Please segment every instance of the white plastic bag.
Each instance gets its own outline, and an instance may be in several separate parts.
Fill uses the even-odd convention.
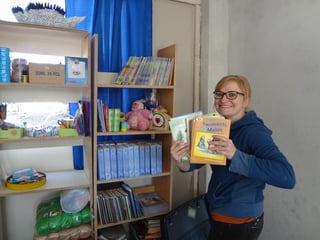
[[[88,189],[73,189],[69,190],[64,190],[60,195],[60,202],[62,210],[67,213],[75,213],[81,211],[88,203],[90,199],[90,194]]]

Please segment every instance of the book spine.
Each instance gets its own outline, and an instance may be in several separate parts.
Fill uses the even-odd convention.
[[[133,60],[133,56],[130,56],[125,65],[122,69],[120,73],[116,79],[115,78],[114,84],[119,84],[119,85],[123,84],[125,76],[126,76],[130,68],[131,61]]]
[[[117,146],[117,172],[118,178],[122,178],[124,177],[123,164],[123,146],[119,145],[121,146]]]
[[[128,146],[126,145],[124,145],[123,152],[123,170],[124,178],[126,178],[130,177],[129,170],[129,161],[128,154],[129,156],[128,151]]]
[[[139,217],[139,215],[138,215],[135,203],[134,195],[132,190],[130,186],[128,184],[124,183],[120,186],[122,186],[122,188],[129,196],[130,203],[133,216],[134,217]]]
[[[150,150],[150,145],[148,144],[143,145],[146,147],[144,147],[145,149],[145,171],[146,175],[150,175],[151,173],[151,168],[150,164],[151,166]]]
[[[105,125],[105,120],[103,110],[103,105],[102,100],[98,99],[97,101],[97,105],[98,115],[100,125],[99,125],[100,127],[102,132],[106,132]]]
[[[128,163],[129,173],[129,177],[133,177],[135,176],[134,171],[135,173],[134,162],[134,152],[133,145],[131,144],[126,145],[128,146]]]
[[[154,143],[150,143],[150,168],[151,174],[157,174],[157,165],[156,156],[157,158],[156,149],[156,144]]]
[[[162,85],[166,86],[171,84],[171,78],[173,69],[174,59],[170,58],[168,58],[168,62],[167,65],[163,79],[163,81]]]
[[[140,167],[139,152],[139,146],[136,144],[133,145],[133,149],[134,165],[134,176],[140,176]]]
[[[108,115],[109,126],[109,130],[110,132],[114,132],[114,115],[115,109],[113,108],[109,108]]]
[[[98,219],[100,223],[100,224],[104,225],[102,224],[107,224],[107,221],[105,217],[106,215],[105,210],[105,206],[103,204],[103,197],[101,192],[97,192],[97,205]]]
[[[118,171],[117,168],[117,162],[116,147],[114,146],[110,146],[110,155],[111,171],[111,179],[116,179],[118,177],[117,172]]]
[[[144,146],[141,142],[138,146],[139,146],[139,160],[140,172],[140,176],[142,176],[146,175],[145,168],[145,151]]]
[[[161,174],[162,172],[162,143],[156,143],[156,172],[157,174]]]
[[[137,80],[136,84],[139,85],[148,85],[148,80],[150,72],[149,73],[150,69],[151,61],[151,57],[145,57],[146,61],[145,60],[143,71],[142,70],[141,74]]]
[[[109,112],[108,112],[109,110],[108,105],[103,105],[103,110],[105,122],[105,128],[106,132],[109,132]]]
[[[98,167],[97,165],[98,169],[98,180],[106,180],[105,167],[104,150],[102,146],[98,146],[97,149],[97,159]]]
[[[126,84],[132,84],[133,79],[137,72],[139,65],[141,61],[141,57],[134,57],[133,64],[132,62],[133,67],[132,65],[132,70],[130,72],[127,77]]]
[[[119,108],[115,108],[114,111],[114,126],[113,128],[114,132],[119,132],[120,130],[120,110]]]
[[[110,153],[110,146],[108,145],[104,145],[103,148],[104,154],[104,158],[105,174],[105,179],[107,180],[111,180],[111,170]]]
[[[134,85],[135,84],[139,84],[138,81],[138,80],[140,77],[145,67],[146,59],[146,57],[142,57],[140,60],[140,62],[139,66],[137,70],[137,72],[134,76],[132,80],[132,84]]]
[[[113,223],[117,221],[115,214],[115,211],[112,199],[112,197],[109,192],[108,190],[105,190],[101,193],[103,193],[105,206],[107,207],[107,212],[108,214],[110,223]]]

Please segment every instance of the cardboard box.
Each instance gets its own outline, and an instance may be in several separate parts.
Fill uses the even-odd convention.
[[[24,133],[24,129],[22,128],[10,128],[7,130],[0,130],[0,139],[17,139],[22,138]]]
[[[44,84],[42,83],[49,84],[64,84],[65,78],[65,66],[62,64],[47,64],[29,63],[29,82],[32,83],[39,83]]]

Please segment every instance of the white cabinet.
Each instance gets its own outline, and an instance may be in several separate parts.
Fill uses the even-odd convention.
[[[3,179],[5,174],[1,173],[0,198],[2,205],[2,224],[3,232],[10,236],[15,236],[21,239],[21,235],[31,240],[35,229],[28,229],[28,232],[21,232],[19,236],[14,233],[10,233],[9,224],[14,224],[7,221],[11,213],[7,210],[13,208],[5,204],[9,204],[4,198],[10,198],[17,195],[22,199],[24,194],[28,199],[33,193],[36,197],[41,193],[51,194],[62,190],[80,188],[88,188],[92,195],[92,145],[91,136],[62,137],[55,136],[51,137],[24,137],[20,139],[0,139],[0,165],[6,170],[8,175],[13,169],[23,168],[29,166],[44,171],[47,176],[47,182],[42,186],[29,190],[11,190],[6,188]],[[68,85],[63,83],[57,84],[37,83],[0,83],[0,102],[49,102],[54,101],[66,104],[84,99],[91,99],[90,36],[87,31],[41,26],[37,25],[6,22],[0,21],[0,30],[1,34],[0,43],[0,47],[9,47],[11,53],[36,54],[51,56],[61,56],[82,57],[88,59],[88,85]],[[72,147],[75,146],[83,146],[83,169],[74,169]],[[35,222],[36,209],[29,209],[27,209],[35,215],[23,216],[23,221]],[[26,205],[16,206],[14,211],[23,213],[24,209],[26,209],[30,206],[26,203]],[[30,205],[34,208],[38,202],[34,202]],[[15,226],[23,224],[15,222]],[[90,209],[93,209],[91,201]],[[5,235],[1,237],[7,239]]]

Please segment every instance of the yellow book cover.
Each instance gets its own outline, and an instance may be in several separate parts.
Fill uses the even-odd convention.
[[[210,141],[216,136],[222,136],[229,137],[231,121],[229,119],[219,118],[212,116],[196,116],[192,122],[191,146],[190,161],[192,163],[199,163],[219,165],[226,165],[226,156],[211,152],[208,149],[208,141]]]

